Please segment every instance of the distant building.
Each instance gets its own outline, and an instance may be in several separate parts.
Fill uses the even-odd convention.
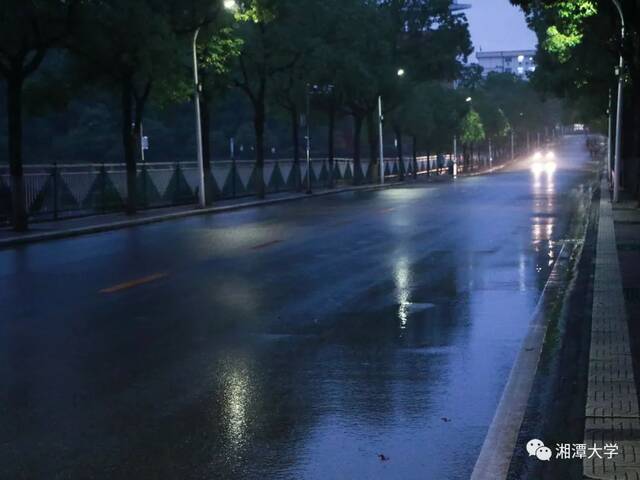
[[[459,1],[457,0],[453,0],[451,7],[451,11],[458,11],[465,10],[471,8],[471,5],[467,4],[459,3]]]
[[[484,69],[483,74],[485,76],[492,72],[503,73],[512,73],[526,79],[528,74],[534,72],[536,68],[535,59],[535,50],[514,50],[512,51],[482,51],[476,52],[476,57],[479,64]]]

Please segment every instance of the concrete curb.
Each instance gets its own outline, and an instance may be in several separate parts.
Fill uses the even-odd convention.
[[[546,305],[559,299],[564,296],[564,289],[561,280],[562,272],[566,272],[572,252],[568,251],[570,248],[565,242],[544,287],[530,321],[528,330],[516,358],[472,473],[471,480],[502,480],[507,478],[513,454],[517,445],[518,436],[525,413],[545,341],[549,319],[546,314]]]
[[[52,240],[56,240],[112,231],[197,216],[229,212],[243,209],[267,206],[311,198],[358,191],[371,191],[396,187],[405,184],[392,183],[383,185],[371,185],[350,187],[309,194],[298,194],[287,197],[246,202],[237,204],[218,207],[213,207],[156,215],[143,218],[106,223],[63,230],[30,234],[0,240],[0,250],[5,248]]]

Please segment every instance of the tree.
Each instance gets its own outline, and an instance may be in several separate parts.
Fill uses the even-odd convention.
[[[5,0],[0,5],[0,75],[6,82],[8,137],[8,153],[11,181],[13,225],[16,230],[23,231],[28,228],[28,214],[26,210],[22,150],[23,93],[26,80],[39,69],[48,51],[55,47],[60,46],[70,31],[79,0],[47,0],[38,2],[31,0]]]
[[[415,167],[419,150],[423,150],[426,154],[447,152],[450,147],[455,133],[462,119],[466,113],[467,106],[460,91],[451,88],[439,82],[426,82],[415,86],[407,100],[399,109],[398,114],[403,120],[404,131],[412,137],[412,155]],[[417,168],[413,168],[415,177],[417,174]]]
[[[472,64],[464,67],[461,71],[459,82],[460,85],[463,89],[468,90],[473,93],[482,85],[483,81],[483,67],[478,64]]]
[[[465,168],[469,168],[471,165],[473,157],[474,146],[475,144],[484,140],[486,136],[483,124],[479,114],[472,108],[471,108],[462,121],[460,128],[461,133],[460,137],[464,150],[464,156]]]
[[[384,97],[387,112],[391,112],[409,98],[410,90],[410,83],[437,81],[452,81],[465,71],[460,60],[466,61],[472,50],[467,22],[464,15],[452,13],[450,1],[385,0],[379,3],[384,16],[390,19],[391,67],[391,75],[387,76],[382,84],[382,93]],[[393,129],[396,137],[397,155],[400,160],[403,156],[403,136],[404,124],[400,115],[391,115]],[[399,67],[407,73],[407,78],[394,75]],[[400,161],[400,179],[404,177],[404,163]]]
[[[98,2],[87,2],[83,11],[83,26],[71,48],[80,60],[79,64],[86,78],[98,84],[119,90],[121,105],[121,139],[126,167],[127,194],[126,209],[128,215],[137,211],[137,143],[141,137],[141,129],[146,106],[154,90],[161,97],[182,97],[186,92],[177,88],[186,84],[182,81],[184,72],[178,59],[184,58],[184,46],[178,39],[171,23],[170,5],[160,0],[106,0]]]
[[[186,9],[181,0],[170,0],[170,16],[172,29],[177,35],[195,39],[196,52],[199,74],[199,95],[202,142],[203,166],[205,181],[205,200],[208,205],[213,197],[213,179],[211,175],[212,142],[211,136],[213,102],[232,87],[231,71],[234,60],[239,56],[243,43],[237,36],[237,28],[231,21],[231,15],[222,15],[223,9],[233,11],[235,7],[224,6],[222,2],[212,2],[208,0],[192,0]],[[193,95],[192,79],[184,84],[189,96]],[[192,78],[193,63],[189,61],[184,69],[190,73],[186,76]],[[181,91],[174,87],[174,91]]]
[[[608,94],[615,84],[614,69],[619,53],[624,57],[628,68],[623,74],[630,94],[624,107],[623,139],[623,170],[630,170],[634,158],[640,157],[640,2],[636,0],[620,2],[625,16],[627,33],[623,43],[620,37],[620,21],[612,0],[511,0],[515,4],[521,6],[526,12],[529,23],[538,35],[540,48],[537,56],[539,67],[533,78],[538,88],[560,94],[569,99],[584,123],[603,124],[604,113],[612,106],[608,104]],[[632,187],[634,182],[640,199],[640,169],[638,169],[639,179],[623,178]]]
[[[305,26],[299,20],[307,17],[301,13],[294,15],[296,9],[309,7],[308,3],[301,5],[292,1],[262,0],[248,0],[241,3],[236,18],[243,22],[240,27],[241,37],[244,41],[244,47],[238,57],[234,84],[247,96],[253,109],[256,144],[256,159],[254,178],[258,198],[265,198],[264,164],[265,152],[264,138],[267,113],[267,99],[271,89],[274,77],[293,68],[304,54],[290,38],[296,38],[294,33]]]
[[[212,118],[213,103],[232,86],[231,71],[232,64],[239,55],[242,47],[242,41],[235,37],[235,30],[229,27],[221,27],[217,22],[213,22],[202,35],[203,39],[200,43],[197,51],[200,68],[200,75],[201,91],[200,95],[203,155],[203,159],[207,192],[205,197],[209,203],[212,197],[211,174],[212,144],[211,140]]]

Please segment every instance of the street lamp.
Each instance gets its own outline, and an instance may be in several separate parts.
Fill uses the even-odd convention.
[[[238,9],[238,5],[235,0],[224,0],[223,4],[225,9],[226,9],[230,11],[235,11]]]
[[[306,134],[305,138],[306,144],[306,160],[307,166],[306,181],[307,187],[306,194],[312,194],[311,169],[311,140],[310,133],[311,135],[310,124],[310,96],[317,94],[327,94],[332,92],[334,88],[334,85],[330,84],[322,86],[316,85],[311,85],[307,83],[306,86],[306,115],[305,120]]]
[[[193,58],[194,84],[194,98],[196,122],[196,132],[197,154],[199,186],[199,205],[202,209],[206,207],[206,198],[205,185],[204,166],[203,151],[201,118],[200,105],[200,89],[198,72],[197,53],[197,39],[200,32],[200,26],[194,32],[192,48]]]
[[[199,81],[197,54],[197,41],[201,27],[198,27],[194,32],[192,45],[194,84],[194,98],[196,122],[196,132],[197,154],[199,185],[199,207],[206,208],[205,174],[204,171],[203,145],[202,138],[202,131],[200,105],[200,95],[201,87]],[[223,4],[225,9],[232,11],[236,10],[238,7],[235,0],[224,0]]]
[[[378,99],[379,131],[380,172],[380,182],[383,186],[385,182],[385,174],[384,151],[384,147],[383,126],[384,118],[383,111],[382,96],[379,94]],[[397,70],[397,77],[403,77],[406,72],[402,67]]]
[[[617,119],[616,124],[615,150],[614,171],[614,189],[613,202],[619,202],[619,195],[621,176],[621,146],[622,124],[622,108],[623,100],[624,78],[624,59],[622,50],[622,46],[625,38],[625,24],[624,13],[618,0],[612,0],[617,10],[620,17],[621,27],[621,42],[622,42],[619,60],[619,66],[617,67],[618,83]]]

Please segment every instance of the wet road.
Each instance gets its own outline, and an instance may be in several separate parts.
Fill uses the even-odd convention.
[[[573,223],[582,219],[591,176],[581,136],[557,146],[559,171],[536,179],[524,163],[499,174],[389,190],[345,194],[0,251],[0,478],[308,479],[464,479],[470,475],[532,313],[563,240],[571,238]]]

